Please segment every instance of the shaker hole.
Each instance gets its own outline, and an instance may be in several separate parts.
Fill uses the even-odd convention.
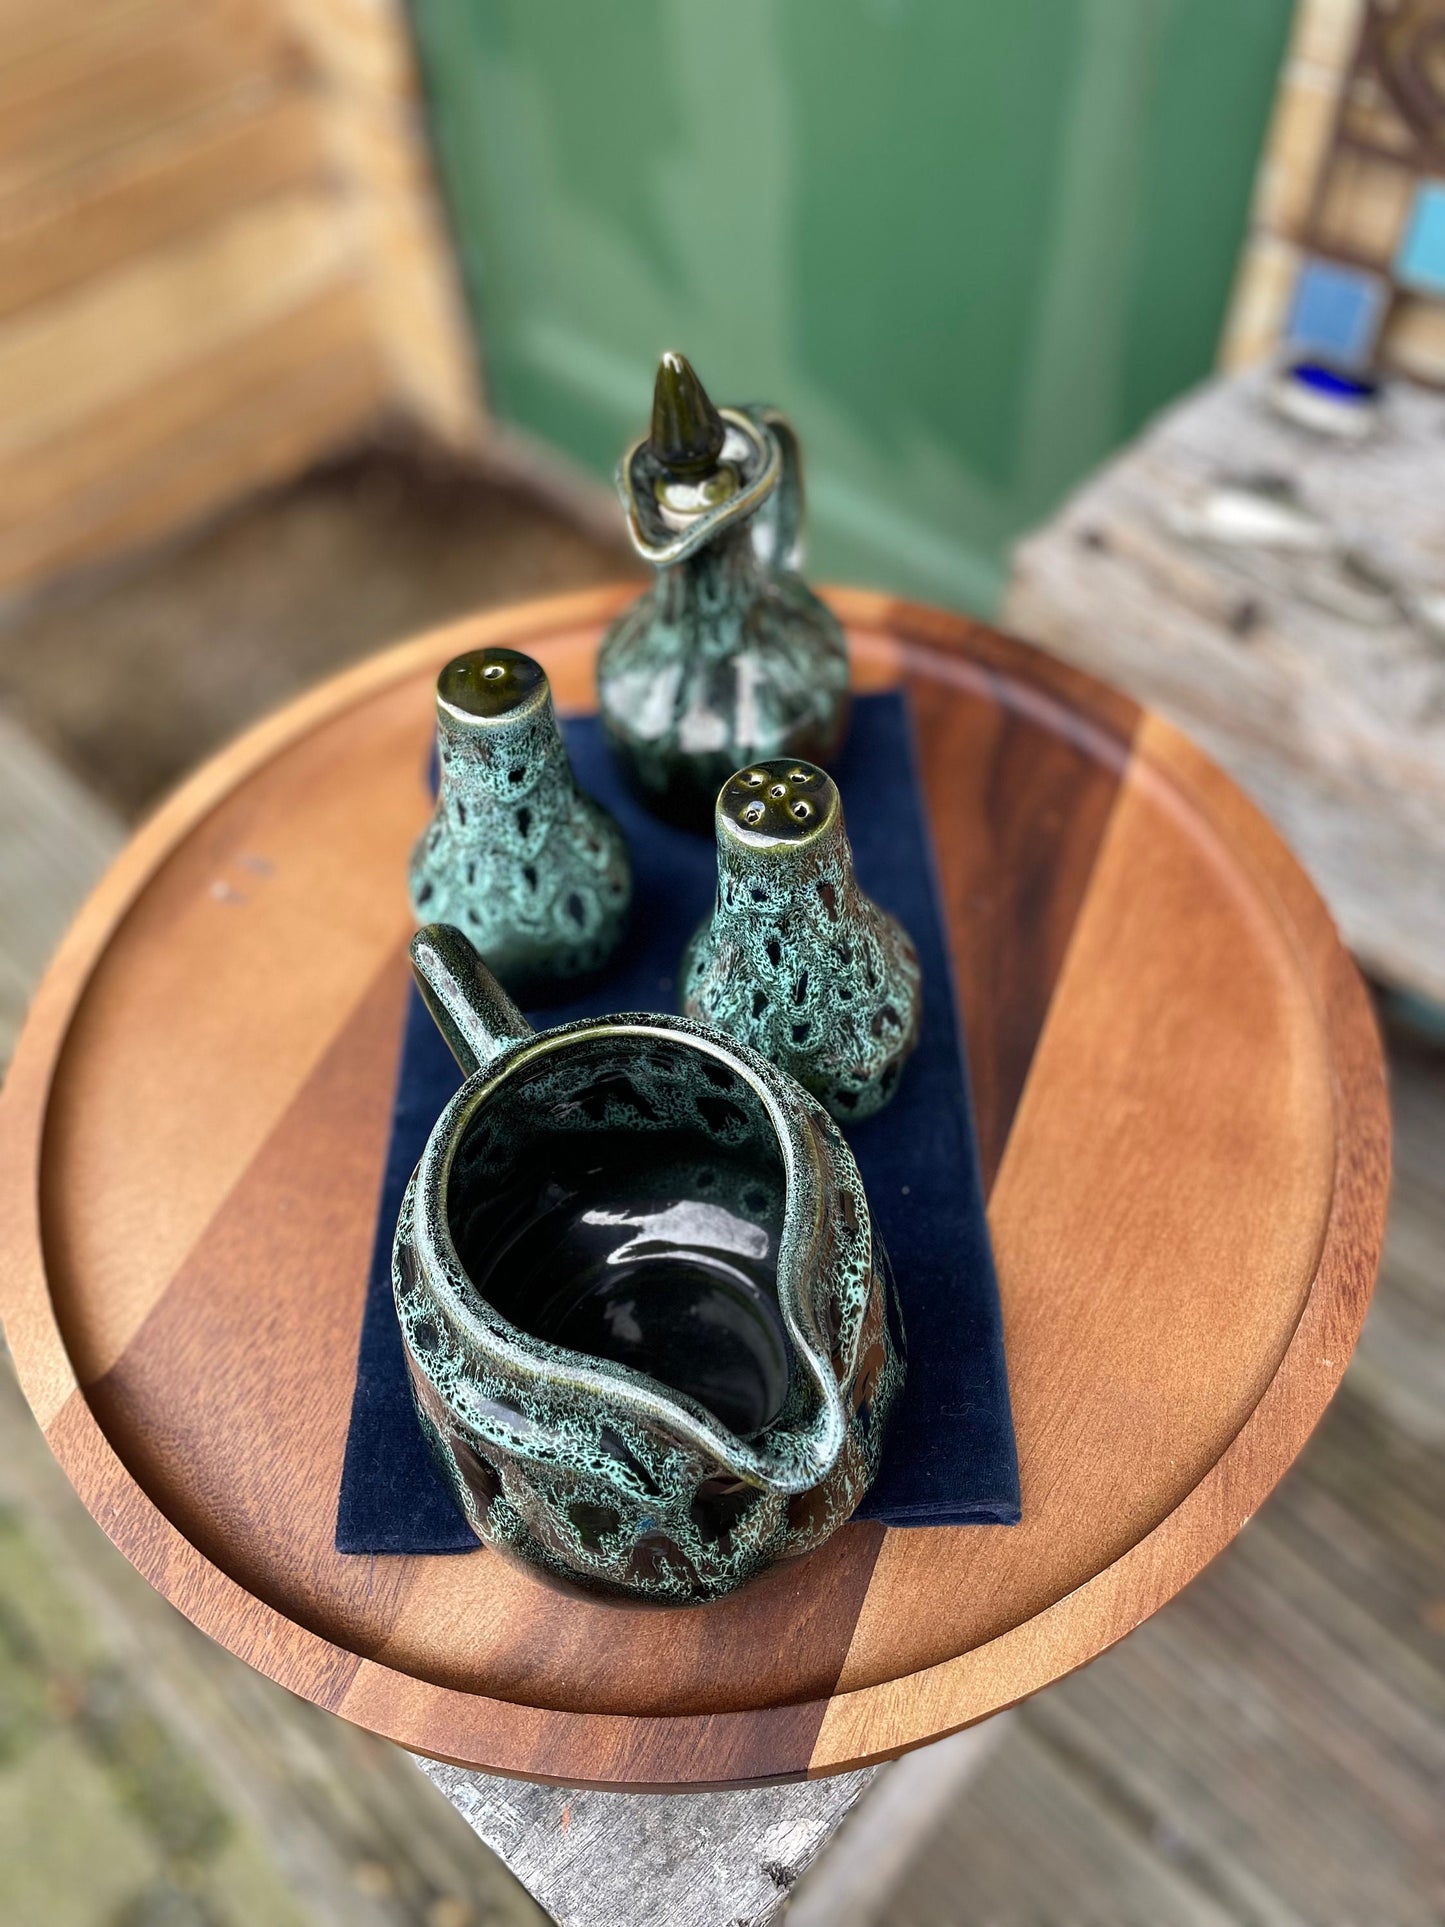
[[[603,1539],[616,1533],[621,1525],[621,1515],[614,1507],[575,1500],[568,1510],[568,1518],[585,1546],[597,1549]]]

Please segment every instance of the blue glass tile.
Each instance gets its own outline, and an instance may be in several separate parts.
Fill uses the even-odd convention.
[[[1431,179],[1420,183],[1396,260],[1395,273],[1401,283],[1417,291],[1445,296],[1445,181]]]
[[[1305,351],[1328,362],[1348,368],[1365,364],[1372,354],[1385,303],[1385,285],[1377,275],[1340,263],[1313,257],[1303,265],[1297,282],[1286,334],[1292,348]]]

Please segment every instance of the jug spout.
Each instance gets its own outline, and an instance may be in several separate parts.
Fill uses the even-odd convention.
[[[469,1077],[488,1066],[511,1045],[533,1035],[532,1028],[489,970],[468,938],[452,924],[434,923],[419,929],[410,945],[411,963],[424,1001],[464,1074]]]

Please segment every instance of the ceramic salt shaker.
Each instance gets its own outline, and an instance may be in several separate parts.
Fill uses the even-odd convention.
[[[530,657],[504,647],[470,651],[447,664],[438,677],[436,693],[437,797],[433,818],[413,849],[410,868],[411,903],[419,921],[445,921],[465,931],[499,981],[513,994],[533,998],[604,965],[624,932],[631,899],[631,865],[623,834],[609,812],[579,788],[567,754],[544,669]]]
[[[831,759],[847,726],[848,654],[841,626],[801,578],[802,475],[797,439],[786,417],[767,407],[716,408],[683,356],[664,354],[657,374],[650,435],[630,448],[618,469],[618,485],[635,549],[658,571],[654,585],[614,621],[603,640],[598,665],[599,704],[606,732],[636,791],[659,814],[704,830],[719,786],[743,762],[777,756]]]
[[[719,880],[715,910],[687,947],[680,972],[684,1013],[752,1046],[789,1073],[843,1122],[866,1118],[889,1101],[918,1038],[921,1015],[920,973],[916,952],[906,930],[858,887],[838,787],[823,770],[806,761],[773,758],[741,769],[720,789],[715,812]]]

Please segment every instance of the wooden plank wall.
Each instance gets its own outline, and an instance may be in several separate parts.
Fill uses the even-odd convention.
[[[183,525],[256,486],[284,479],[390,410],[405,412],[455,443],[476,437],[481,423],[470,348],[431,185],[401,0],[0,0],[0,598]]]

